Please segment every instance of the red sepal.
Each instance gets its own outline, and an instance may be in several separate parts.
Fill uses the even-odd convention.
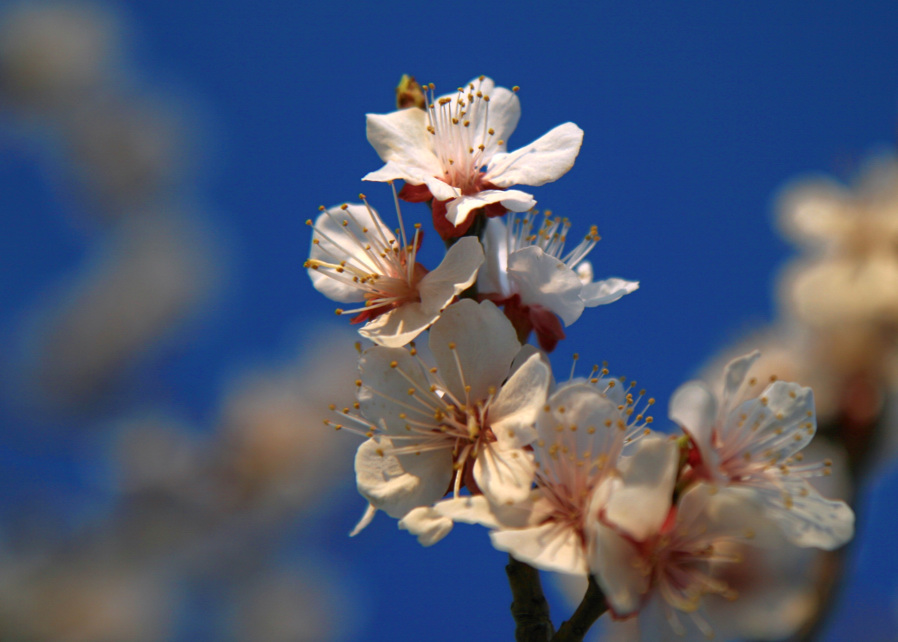
[[[398,198],[408,202],[426,202],[432,199],[433,196],[426,184],[416,185],[405,183],[398,194]]]

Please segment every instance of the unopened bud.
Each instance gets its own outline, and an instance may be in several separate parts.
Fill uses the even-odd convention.
[[[417,82],[414,77],[404,74],[401,78],[400,82],[396,88],[396,100],[398,109],[404,109],[414,107],[424,109],[426,104],[425,96],[421,87]]]

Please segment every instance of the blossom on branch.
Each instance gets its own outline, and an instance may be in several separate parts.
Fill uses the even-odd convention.
[[[779,523],[788,539],[796,545],[831,550],[847,542],[853,536],[854,514],[844,502],[824,499],[809,482],[812,477],[830,474],[831,461],[805,464],[802,450],[817,432],[812,390],[797,384],[778,381],[771,382],[758,398],[742,401],[742,386],[752,386],[757,382],[746,377],[759,352],[732,360],[725,368],[722,404],[704,383],[695,381],[682,385],[675,393],[670,403],[670,416],[688,435],[694,446],[690,463],[696,478],[722,484],[750,489],[769,517]]]
[[[478,269],[483,261],[483,251],[479,241],[474,237],[461,239],[450,248],[440,265],[430,272],[416,260],[422,237],[420,226],[416,225],[410,245],[404,233],[400,215],[401,244],[365,200],[364,204],[348,204],[324,210],[315,222],[310,257],[305,263],[315,288],[333,300],[348,303],[364,303],[361,307],[349,310],[338,309],[337,314],[356,314],[352,323],[365,323],[359,334],[382,346],[395,347],[406,345],[437,320],[441,312],[455,297],[474,283]]]
[[[539,186],[558,179],[571,169],[578,154],[583,136],[582,130],[571,122],[559,125],[532,143],[511,153],[507,153],[507,142],[520,117],[520,104],[515,91],[495,86],[491,79],[481,76],[453,94],[435,98],[433,85],[429,86],[430,93],[427,109],[407,108],[388,114],[367,114],[367,137],[386,165],[380,169],[365,176],[363,180],[376,181],[404,180],[407,184],[399,196],[412,201],[433,200],[433,214],[437,230],[444,239],[463,235],[471,225],[474,211],[484,207],[492,215],[503,215],[505,210],[521,212],[530,210],[536,203],[530,194],[508,188],[515,185]]]
[[[540,355],[520,345],[509,322],[492,303],[464,299],[450,306],[431,329],[429,343],[437,366],[427,367],[414,349],[374,347],[364,353],[360,362],[357,415],[346,409],[340,414],[349,421],[347,425],[330,423],[338,428],[346,427],[370,438],[358,449],[355,464],[359,491],[373,507],[398,518],[406,517],[414,508],[428,507],[451,491],[456,497],[463,486],[501,506],[528,498],[534,474],[532,453],[525,448],[537,437],[533,424],[546,399],[551,376],[549,367]],[[425,528],[440,526],[419,510],[404,525],[420,536],[416,523]]]
[[[752,523],[759,518],[756,506],[744,492],[734,489],[720,489],[706,482],[693,485],[674,502],[679,465],[680,449],[677,442],[659,435],[642,439],[636,453],[622,464],[620,477],[612,482],[596,519],[591,521],[593,544],[590,566],[616,617],[625,618],[638,614],[641,640],[667,639],[666,629],[682,636],[687,629],[679,618],[683,616],[710,639],[714,633],[699,610],[704,596],[711,594],[733,599],[738,595],[714,571],[717,566],[741,562],[741,557],[731,551],[733,542],[746,542],[753,537]]]
[[[615,278],[593,282],[593,268],[586,258],[600,238],[595,227],[570,251],[564,252],[570,226],[569,220],[551,216],[547,210],[542,225],[536,225],[536,213],[525,214],[519,219],[511,213],[507,225],[497,218],[488,222],[484,238],[486,260],[478,275],[478,291],[480,296],[503,306],[523,342],[533,329],[541,346],[545,351],[552,351],[565,334],[557,316],[567,326],[575,322],[586,308],[611,303],[639,288],[638,282]]]
[[[640,413],[634,414],[636,405],[642,403],[643,395],[635,396],[625,393],[619,381],[600,379],[593,382],[571,381],[553,393],[540,413],[536,422],[537,437],[532,446],[537,459],[535,479],[536,487],[527,499],[512,506],[496,506],[486,497],[465,497],[446,500],[435,505],[436,512],[455,521],[481,524],[491,529],[490,537],[495,548],[511,553],[515,558],[539,569],[572,574],[586,574],[589,570],[589,557],[592,546],[590,520],[595,518],[608,495],[624,446],[644,431],[651,420]],[[650,399],[643,405],[646,410],[655,401]]]

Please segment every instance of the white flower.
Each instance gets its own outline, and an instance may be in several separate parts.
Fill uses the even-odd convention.
[[[411,108],[385,114],[367,114],[367,138],[386,165],[382,168],[365,176],[364,180],[378,181],[405,180],[409,185],[425,185],[436,202],[445,202],[446,216],[451,226],[466,226],[473,210],[497,203],[512,211],[529,211],[535,204],[532,196],[522,191],[505,189],[514,185],[538,186],[558,179],[572,167],[581,145],[583,133],[574,123],[561,124],[531,144],[507,154],[507,142],[520,116],[520,104],[515,92],[495,85],[492,80],[481,76],[451,95],[434,98],[432,85],[429,105],[426,110]]]
[[[509,322],[492,303],[464,300],[451,305],[431,328],[429,342],[437,367],[427,368],[414,349],[374,347],[366,351],[361,359],[358,398],[359,416],[342,412],[352,423],[363,425],[368,440],[360,446],[355,462],[359,492],[375,507],[397,518],[408,517],[404,526],[416,534],[441,526],[424,510],[407,517],[414,508],[430,506],[452,489],[456,496],[463,485],[473,492],[482,492],[496,504],[514,503],[529,497],[534,472],[531,453],[524,449],[536,436],[533,424],[546,399],[551,373],[541,355],[522,349]]]
[[[894,323],[898,316],[898,160],[892,157],[872,159],[852,190],[828,178],[804,180],[786,188],[779,199],[780,224],[785,234],[807,250],[806,256],[792,264],[786,274],[781,288],[788,305],[805,322],[815,326],[840,325],[849,322]]]
[[[535,225],[535,214],[528,214],[519,219],[511,214],[507,226],[499,219],[489,220],[484,238],[486,261],[478,276],[478,290],[480,294],[505,307],[505,312],[519,331],[519,337],[526,337],[531,329],[535,330],[541,346],[549,352],[565,334],[554,315],[560,317],[566,327],[575,322],[586,308],[610,303],[639,288],[638,282],[614,278],[594,282],[592,266],[586,258],[600,238],[594,225],[583,240],[566,253],[565,244],[570,227],[569,220],[551,216],[546,212],[542,225]]]
[[[509,552],[517,559],[544,570],[583,575],[588,572],[588,521],[591,507],[602,504],[609,488],[607,481],[614,478],[622,449],[635,433],[645,429],[645,418],[640,413],[631,421],[634,405],[643,398],[605,393],[589,383],[571,382],[560,387],[549,399],[536,424],[538,435],[533,447],[538,463],[535,477],[536,489],[528,499],[510,507],[491,505],[486,496],[449,499],[434,506],[437,513],[453,520],[481,524],[492,529],[490,536],[495,548]],[[610,385],[603,379],[599,385]],[[614,387],[605,392],[614,393]]]
[[[738,557],[727,552],[726,545],[752,537],[749,525],[759,516],[751,510],[756,506],[741,492],[733,489],[721,490],[704,483],[693,485],[673,504],[675,485],[677,481],[680,450],[676,442],[662,436],[650,436],[641,441],[635,454],[620,465],[620,478],[609,481],[604,504],[593,502],[588,523],[591,533],[590,569],[604,593],[615,616],[626,617],[640,612],[640,622],[672,627],[676,634],[685,631],[676,612],[687,614],[695,625],[710,637],[714,634],[698,612],[703,595],[712,594],[734,597],[729,586],[712,574],[712,565],[739,561]],[[653,637],[642,637],[651,640],[664,639],[660,632]]]
[[[696,447],[697,460],[691,461],[696,475],[707,480],[751,489],[770,517],[779,523],[790,541],[800,546],[834,549],[848,541],[853,535],[854,514],[844,502],[824,499],[810,484],[808,479],[821,474],[830,475],[830,460],[815,464],[803,464],[802,450],[811,440],[816,430],[813,396],[812,390],[795,384],[777,381],[770,384],[759,397],[739,403],[744,382],[754,386],[755,380],[746,380],[746,375],[759,354],[755,352],[730,362],[725,368],[723,400],[720,405],[711,391],[702,382],[694,381],[681,386],[670,401],[670,417],[684,429]]]
[[[472,237],[460,239],[449,249],[441,264],[430,273],[415,259],[420,243],[419,225],[409,246],[400,222],[401,245],[366,200],[363,204],[348,204],[323,211],[315,222],[310,257],[305,263],[315,288],[333,300],[349,303],[364,302],[362,307],[351,310],[338,309],[337,314],[358,313],[354,323],[366,321],[359,333],[380,345],[394,347],[405,345],[436,321],[443,309],[460,293],[472,285],[483,259],[482,247],[477,239]]]

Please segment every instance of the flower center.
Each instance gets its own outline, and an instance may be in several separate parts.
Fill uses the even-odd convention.
[[[303,267],[315,270],[341,283],[360,291],[365,303],[363,307],[351,310],[337,309],[337,314],[358,314],[354,322],[367,321],[405,303],[419,301],[418,284],[427,273],[427,269],[415,261],[421,238],[421,225],[416,223],[411,245],[406,239],[397,200],[396,206],[400,224],[399,233],[402,240],[402,246],[383,224],[367,203],[364,195],[359,195],[370,216],[370,225],[355,217],[347,204],[342,206],[339,211],[319,208],[337,227],[338,232],[328,232],[316,225],[313,244],[319,248],[319,257],[307,259]]]
[[[547,254],[561,261],[569,268],[573,270],[584,260],[601,238],[595,225],[591,226],[588,234],[570,251],[565,254],[564,249],[571,225],[567,218],[552,216],[552,211],[546,210],[543,214],[543,224],[536,225],[537,212],[530,212],[519,217],[514,213],[508,213],[509,220],[507,230],[507,246],[509,254],[517,250],[536,245]]]
[[[467,88],[459,88],[456,96],[434,98],[434,84],[428,85],[429,97],[427,110],[428,122],[427,130],[433,137],[433,148],[443,170],[442,180],[458,189],[465,195],[475,194],[483,189],[482,172],[496,150],[490,143],[495,131],[489,125],[489,107],[490,97],[481,91],[481,86],[470,83]],[[506,142],[499,140],[495,145],[501,148]]]

